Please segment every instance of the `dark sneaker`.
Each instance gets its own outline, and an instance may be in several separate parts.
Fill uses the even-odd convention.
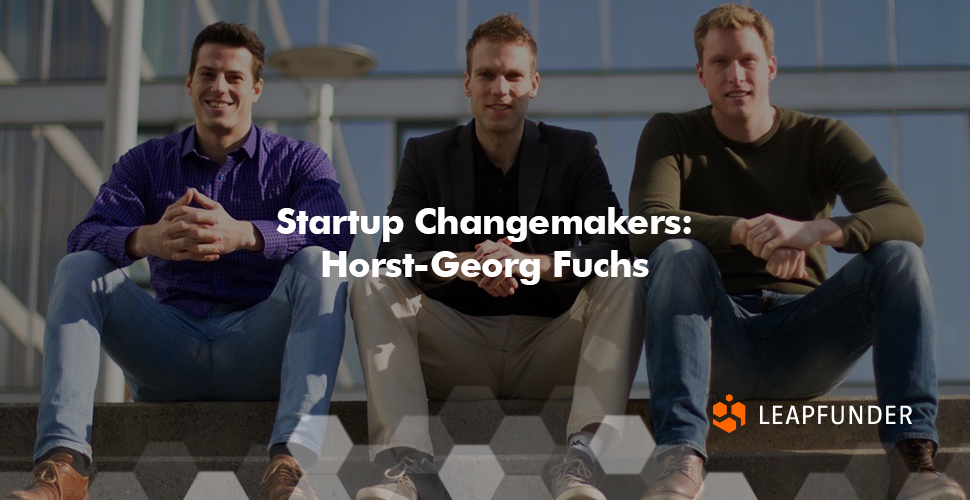
[[[607,500],[602,492],[596,487],[595,476],[595,468],[588,454],[575,448],[569,448],[561,463],[552,468],[551,472],[553,479],[554,492],[556,500]]]
[[[690,447],[678,446],[664,453],[657,458],[660,468],[658,477],[648,488],[640,500],[696,500],[700,498],[703,492],[704,473],[703,468],[703,459]]]
[[[934,443],[932,441],[912,439],[902,441],[895,446],[888,455],[890,470],[890,484],[888,500],[966,500],[966,496],[960,485],[937,470],[933,462]]]

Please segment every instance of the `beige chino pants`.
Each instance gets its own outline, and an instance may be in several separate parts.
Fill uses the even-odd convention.
[[[567,426],[567,437],[592,424],[601,424],[609,415],[623,415],[639,359],[643,340],[644,313],[643,280],[639,278],[594,278],[585,286],[570,309],[556,318],[521,316],[468,316],[424,295],[407,277],[389,278],[382,272],[380,276],[356,279],[351,288],[351,310],[366,382],[371,460],[382,451],[404,446],[433,455],[428,419],[428,399],[478,400],[494,396],[501,399],[573,399]]]

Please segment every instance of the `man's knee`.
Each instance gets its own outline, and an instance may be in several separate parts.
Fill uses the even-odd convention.
[[[714,262],[713,256],[708,248],[702,243],[696,240],[688,239],[672,239],[666,241],[657,247],[649,257],[650,271],[652,275],[655,269],[659,267],[673,271],[682,271],[705,268]]]
[[[64,286],[82,286],[89,287],[91,282],[119,269],[115,264],[98,252],[87,250],[66,255],[57,265],[52,280],[53,287]]]
[[[403,276],[389,277],[387,268],[380,268],[376,277],[371,273],[365,276],[352,278],[349,292],[352,316],[356,316],[359,311],[363,311],[373,307],[377,304],[385,304],[379,307],[392,306],[397,303],[408,299],[414,292],[409,289],[414,285],[409,285],[409,279]]]
[[[370,274],[363,277],[356,277],[350,281],[350,294],[351,308],[352,312],[355,307],[360,305],[371,297],[381,286],[382,276],[376,277]]]
[[[310,246],[297,251],[290,259],[288,264],[297,270],[302,273],[314,274],[322,277],[323,255],[324,251],[330,253],[331,257],[335,259],[337,255],[320,246]]]
[[[899,275],[907,275],[929,276],[924,256],[921,250],[916,244],[906,241],[892,240],[876,245],[865,252],[864,256],[867,261],[883,270],[887,270]]]
[[[325,286],[339,289],[343,283],[347,283],[347,278],[339,276],[337,272],[331,272],[329,276],[323,277],[324,253],[329,254],[330,260],[336,260],[338,255],[320,246],[310,246],[297,251],[291,258],[287,264],[290,267],[299,275],[321,281]]]

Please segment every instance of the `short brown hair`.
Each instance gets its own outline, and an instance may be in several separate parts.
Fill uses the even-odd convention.
[[[532,70],[535,71],[537,54],[537,44],[533,36],[515,14],[509,13],[502,13],[483,23],[478,25],[466,45],[466,70],[471,73],[471,59],[473,50],[479,41],[486,39],[490,41],[527,45],[532,55]]]
[[[704,42],[709,29],[733,29],[738,30],[748,27],[753,27],[763,42],[767,56],[772,57],[774,46],[774,37],[772,25],[762,13],[751,7],[735,4],[724,4],[713,9],[699,18],[694,30],[694,41],[699,63],[703,61]]]
[[[254,32],[244,25],[219,21],[204,28],[196,37],[192,48],[189,75],[193,74],[196,67],[199,52],[202,46],[207,43],[221,44],[236,47],[246,48],[253,55],[252,71],[254,82],[258,82],[261,78],[265,60],[264,54],[265,46]]]

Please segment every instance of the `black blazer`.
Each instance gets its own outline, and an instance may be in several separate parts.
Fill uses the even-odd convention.
[[[388,215],[402,217],[404,230],[379,246],[378,258],[399,259],[410,253],[418,263],[426,263],[439,251],[468,252],[470,239],[466,234],[422,234],[414,225],[415,216],[422,208],[444,207],[446,214],[458,217],[473,216],[475,190],[474,133],[472,123],[428,136],[410,139],[406,145]],[[527,217],[542,216],[551,222],[553,215],[581,216],[606,215],[608,207],[614,207],[617,215],[621,212],[593,134],[548,125],[527,120],[519,155],[519,214]],[[630,256],[628,237],[624,235],[598,235],[534,234],[530,232],[523,244],[528,253],[545,254],[563,250],[571,251],[575,259],[609,259],[611,250],[617,250],[622,259]],[[571,304],[589,278],[577,278],[548,284],[565,303]],[[445,295],[447,285],[425,280],[417,274],[411,279],[433,298]]]

